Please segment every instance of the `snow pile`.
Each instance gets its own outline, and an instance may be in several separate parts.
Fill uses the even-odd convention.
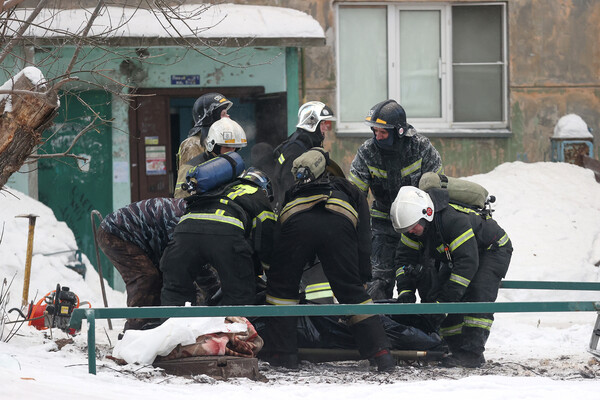
[[[85,280],[81,275],[65,266],[74,262],[77,246],[74,234],[64,222],[57,221],[52,210],[41,203],[13,189],[0,191],[0,223],[4,232],[0,244],[0,280],[6,279],[9,284],[12,280],[8,309],[15,307],[20,308],[23,289],[29,227],[29,218],[19,217],[23,215],[36,215],[33,244],[33,254],[31,264],[31,275],[28,296],[29,301],[36,301],[49,292],[55,289],[57,284],[68,287],[79,296],[81,301],[88,301],[95,307],[103,307],[99,276],[86,255],[82,255],[82,261],[86,268]],[[113,307],[126,307],[125,294],[111,289],[105,280],[108,304]]]
[[[595,182],[593,172],[571,164],[559,163],[531,163],[514,162],[502,164],[489,173],[466,178],[484,186],[491,194],[496,196],[494,219],[505,229],[513,244],[514,251],[506,279],[515,280],[577,281],[592,282],[600,280],[600,269],[594,264],[600,261],[598,243],[600,239],[600,184]],[[512,290],[501,290],[499,301],[528,301],[593,300],[598,299],[598,293],[564,291],[558,292]]]

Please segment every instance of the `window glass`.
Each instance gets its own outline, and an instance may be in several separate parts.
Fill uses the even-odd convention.
[[[373,104],[386,99],[388,95],[387,64],[387,16],[385,7],[340,7],[339,12],[339,80],[340,100],[339,111],[341,122],[362,122],[367,112]]]
[[[462,65],[460,66],[455,66],[453,71],[454,81],[454,121],[463,122],[489,122],[502,120],[502,70],[501,66],[494,65],[490,66],[474,65]]]
[[[502,66],[503,56],[502,28],[500,6],[457,6],[452,8],[453,22],[452,36],[453,50],[453,82],[454,122],[481,122],[502,121],[503,98],[503,70]]]
[[[505,13],[506,5],[498,2],[485,4],[436,2],[390,2],[380,5],[358,5],[349,2],[338,6],[338,126],[338,131],[353,134],[369,133],[362,122],[367,111],[371,106],[391,96],[405,108],[409,117],[418,128],[445,133],[465,129],[505,129],[508,117],[506,108],[508,104]]]
[[[452,23],[453,51],[453,63],[469,63],[498,62],[502,61],[502,33],[501,10],[500,6],[455,6],[452,10],[453,19]]]
[[[413,118],[441,117],[441,85],[439,68],[441,55],[440,24],[440,11],[400,11],[399,28],[400,70],[400,83],[401,103],[409,115]]]

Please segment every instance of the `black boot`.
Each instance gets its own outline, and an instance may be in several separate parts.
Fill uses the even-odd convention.
[[[451,368],[455,367],[474,368],[478,368],[482,367],[485,363],[485,358],[483,354],[479,354],[463,351],[455,351],[449,356],[442,359],[441,364],[444,367]]]
[[[378,372],[393,372],[396,368],[396,361],[391,354],[389,350],[383,350],[375,355],[374,359],[376,364],[378,368]]]
[[[378,315],[374,315],[361,320],[349,326],[349,328],[353,335],[360,353],[363,358],[368,359],[373,358],[378,367],[378,372],[391,372],[395,367],[395,361],[389,350],[391,346],[390,342],[381,323]],[[351,321],[363,316],[353,316],[350,320]]]
[[[259,353],[258,358],[269,363],[273,367],[283,367],[289,369],[299,369],[298,355],[295,353],[282,353],[274,352],[268,353],[263,352]]]

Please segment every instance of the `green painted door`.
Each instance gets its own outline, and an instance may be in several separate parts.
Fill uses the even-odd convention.
[[[90,216],[92,210],[98,210],[104,216],[112,211],[112,150],[111,125],[96,119],[94,129],[88,130],[77,142],[70,153],[85,156],[89,161],[84,165],[72,158],[62,158],[43,159],[39,161],[39,200],[52,209],[57,219],[66,222],[75,235],[79,247],[97,269],[94,242]],[[110,94],[103,91],[88,91],[75,94],[62,94],[60,98],[61,105],[60,112],[51,128],[45,132],[44,137],[47,141],[39,150],[40,154],[61,153],[68,149],[74,138],[94,120],[94,111],[105,121],[111,118]],[[113,287],[114,269],[106,257],[100,251],[104,276]],[[95,226],[99,225],[99,219],[95,218]]]

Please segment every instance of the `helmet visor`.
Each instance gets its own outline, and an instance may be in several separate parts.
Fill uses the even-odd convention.
[[[407,233],[412,230],[415,226],[419,224],[419,221],[417,221],[417,222],[404,228],[400,228],[394,229],[399,233]]]
[[[388,128],[395,128],[395,126],[391,124],[390,124],[386,121],[382,120],[378,118],[373,119],[370,115],[365,118],[365,123],[366,125],[371,127]]]

